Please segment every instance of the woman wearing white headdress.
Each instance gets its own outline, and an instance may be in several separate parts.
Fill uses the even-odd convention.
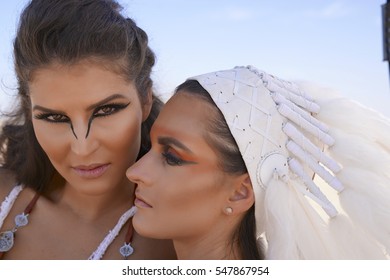
[[[175,94],[166,104],[151,131],[152,150],[127,171],[128,178],[137,184],[135,205],[139,208],[133,220],[135,229],[142,235],[156,238],[173,239],[178,259],[385,259],[389,257],[390,245],[390,122],[379,114],[343,98],[330,97],[328,93],[321,95],[318,91],[282,80],[249,66],[206,74],[191,78],[179,86]],[[309,96],[317,92],[315,99]]]

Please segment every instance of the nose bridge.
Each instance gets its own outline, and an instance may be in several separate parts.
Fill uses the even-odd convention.
[[[157,160],[153,155],[153,151],[151,150],[131,166],[127,169],[126,175],[131,182],[137,183],[142,182],[146,185],[150,184],[152,182],[153,178],[157,174],[158,170],[154,164]]]
[[[80,155],[87,155],[91,153],[96,150],[98,146],[98,142],[93,132],[89,133],[88,137],[85,136],[87,136],[88,126],[89,126],[88,122],[82,121],[78,121],[71,124],[72,142],[72,150],[75,154]]]

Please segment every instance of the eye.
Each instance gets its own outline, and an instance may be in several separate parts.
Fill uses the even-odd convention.
[[[43,114],[38,114],[34,116],[34,118],[47,121],[49,122],[58,123],[66,123],[70,121],[70,120],[67,116],[59,114],[47,113],[41,113]]]
[[[93,117],[102,117],[111,115],[116,113],[126,108],[130,103],[130,102],[126,104],[109,104],[98,107],[94,110]]]
[[[165,147],[163,154],[162,152],[162,157],[163,155],[165,161],[168,165],[175,166],[179,166],[184,165],[182,164],[186,162],[180,158],[171,148],[167,147],[166,149]]]

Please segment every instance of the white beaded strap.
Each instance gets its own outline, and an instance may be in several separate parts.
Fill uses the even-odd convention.
[[[22,185],[18,185],[14,187],[9,194],[2,203],[0,207],[0,229],[2,226],[4,221],[8,215],[12,207],[18,196],[23,189],[23,187]]]
[[[263,77],[262,79],[267,81],[271,80],[273,84],[275,84],[281,88],[285,88],[290,92],[302,97],[307,100],[313,102],[315,101],[312,97],[308,95],[303,91],[301,90],[299,86],[291,81],[284,80],[280,78],[262,71]],[[249,69],[254,68],[254,67],[249,66]]]
[[[284,125],[283,130],[288,137],[292,139],[296,143],[298,143],[300,147],[311,154],[317,161],[322,163],[334,173],[341,171],[341,166],[334,160],[328,156],[324,153],[323,153],[321,149],[315,145],[306,137],[293,125],[288,122]]]
[[[272,92],[277,92],[284,96],[287,99],[305,109],[312,113],[318,113],[320,109],[319,105],[314,102],[305,95],[299,95],[293,92],[288,88],[287,89],[283,87],[279,86],[274,82],[273,83],[274,78],[269,79],[269,74],[263,81],[266,85],[267,88]]]
[[[301,191],[300,192],[309,197],[322,207],[329,217],[333,217],[337,215],[338,212],[331,202],[327,198],[321,191],[317,185],[313,182],[311,177],[308,176],[303,167],[295,158],[291,158],[288,162],[290,169],[302,179],[310,192],[303,188],[297,190]]]
[[[335,142],[335,140],[328,134],[324,132],[323,131],[306,120],[297,113],[295,112],[285,104],[281,104],[278,108],[279,113],[285,117],[298,125],[303,129],[319,139],[320,141],[329,146],[332,146]]]
[[[122,215],[113,229],[109,231],[109,232],[103,240],[95,251],[91,255],[88,259],[91,260],[98,260],[102,258],[107,249],[117,236],[124,225],[136,212],[137,208],[133,206]]]
[[[331,174],[316,161],[312,156],[307,153],[297,145],[294,141],[291,140],[290,139],[286,145],[286,148],[294,155],[310,166],[310,168],[322,178],[332,187],[339,192],[343,190],[344,188],[342,184],[336,177]]]
[[[280,94],[276,92],[270,92],[271,96],[277,105],[284,104],[286,104],[291,109],[295,112],[302,116],[302,118],[303,118],[326,133],[329,132],[329,127],[325,124],[315,118],[314,118],[306,111],[305,111],[295,104],[288,100]]]

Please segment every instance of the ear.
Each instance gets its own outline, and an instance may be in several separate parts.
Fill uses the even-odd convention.
[[[147,96],[145,97],[145,101],[142,105],[142,109],[143,113],[142,120],[143,122],[148,118],[152,108],[153,102],[153,100],[152,89],[149,89],[148,92]]]
[[[226,207],[230,207],[233,211],[229,214],[239,214],[245,212],[253,205],[255,200],[254,197],[254,193],[251,181],[247,172],[245,174],[238,176],[234,182],[234,185],[230,196],[229,197]]]

